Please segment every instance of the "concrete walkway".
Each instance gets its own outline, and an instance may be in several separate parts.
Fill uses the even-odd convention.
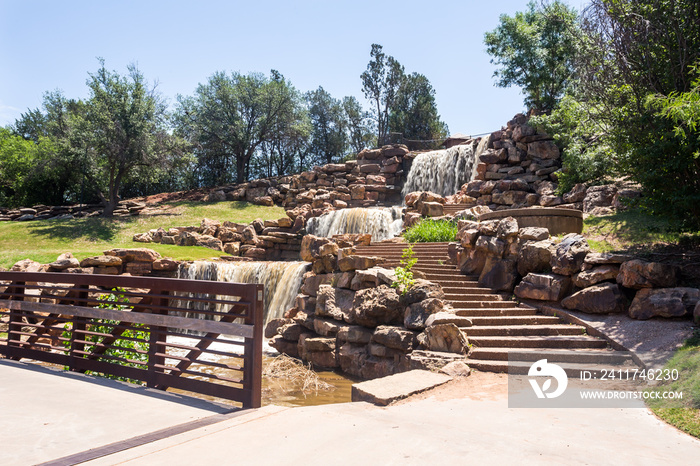
[[[226,416],[220,406],[172,395],[131,388],[110,381],[88,382],[73,374],[59,375],[17,363],[0,361],[0,431],[4,447],[0,453],[0,464],[29,464],[56,459],[114,442],[118,443],[150,432],[161,431],[151,442],[96,459],[86,464],[125,464],[171,465],[252,463],[319,464],[461,464],[477,462],[484,464],[669,464],[691,463],[700,458],[700,442],[659,421],[645,409],[508,409],[506,396],[502,391],[484,392],[456,399],[439,399],[431,395],[383,408],[365,403],[353,403],[297,408],[268,407]],[[171,428],[189,422],[209,424],[179,433]]]

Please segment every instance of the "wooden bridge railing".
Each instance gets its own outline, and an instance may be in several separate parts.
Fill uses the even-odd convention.
[[[62,365],[73,371],[96,373],[143,382],[148,386],[161,389],[172,388],[240,402],[244,408],[261,406],[261,382],[263,326],[263,285],[160,278],[54,273],[0,272],[0,354],[12,359],[26,358]]]

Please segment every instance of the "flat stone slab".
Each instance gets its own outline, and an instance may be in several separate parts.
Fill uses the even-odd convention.
[[[408,372],[400,373],[385,377],[354,384],[352,385],[351,396],[352,401],[365,401],[381,406],[385,406],[397,400],[402,399],[414,394],[419,393],[438,386],[452,380],[452,377],[446,375],[423,370],[414,370]]]

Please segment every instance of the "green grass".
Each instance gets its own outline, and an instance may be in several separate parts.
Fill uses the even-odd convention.
[[[78,259],[102,254],[103,251],[113,248],[149,247],[164,256],[182,260],[192,260],[219,257],[225,253],[202,247],[184,247],[151,243],[147,244],[132,242],[133,234],[160,227],[167,229],[171,227],[199,225],[203,218],[244,223],[248,223],[257,218],[265,220],[274,220],[285,216],[284,208],[259,206],[241,202],[222,202],[214,203],[192,202],[176,202],[165,204],[164,214],[111,219],[99,217],[69,220],[49,220],[22,222],[0,222],[0,267],[10,268],[16,261],[28,258],[43,263],[53,262],[61,253],[70,252]]]
[[[403,236],[409,243],[422,242],[446,242],[455,241],[457,230],[457,226],[456,222],[447,220],[435,220],[428,218],[422,220],[417,224],[407,229]]]
[[[626,250],[631,248],[642,249],[661,244],[670,244],[686,246],[700,245],[700,232],[685,232],[680,229],[680,222],[676,223],[672,222],[667,219],[650,215],[635,209],[631,209],[608,216],[598,217],[591,216],[584,220],[583,234],[588,240],[589,245],[597,252],[604,252]]]
[[[676,369],[680,378],[674,381],[668,381],[650,390],[659,391],[679,391],[683,393],[683,400],[649,399],[647,403],[649,407],[656,415],[670,424],[695,437],[700,438],[700,332],[696,331],[695,335],[686,341],[683,347],[677,351],[664,367],[664,371]]]

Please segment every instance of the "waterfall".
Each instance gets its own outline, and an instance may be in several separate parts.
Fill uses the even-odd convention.
[[[307,232],[314,235],[324,237],[330,237],[334,235],[350,233],[355,234],[371,234],[373,243],[399,235],[403,227],[402,216],[402,210],[399,206],[390,208],[349,208],[330,212],[319,217],[310,218],[306,226]]]
[[[462,185],[473,180],[477,164],[474,144],[468,144],[455,146],[445,150],[439,150],[419,154],[414,160],[408,174],[406,182],[402,191],[403,195],[416,191],[431,191],[442,196],[452,195],[460,191]]]
[[[273,319],[283,317],[284,313],[294,305],[295,298],[301,286],[304,273],[308,270],[308,262],[240,262],[232,263],[197,261],[190,264],[181,264],[178,273],[178,278],[227,282],[264,284],[264,324]]]

